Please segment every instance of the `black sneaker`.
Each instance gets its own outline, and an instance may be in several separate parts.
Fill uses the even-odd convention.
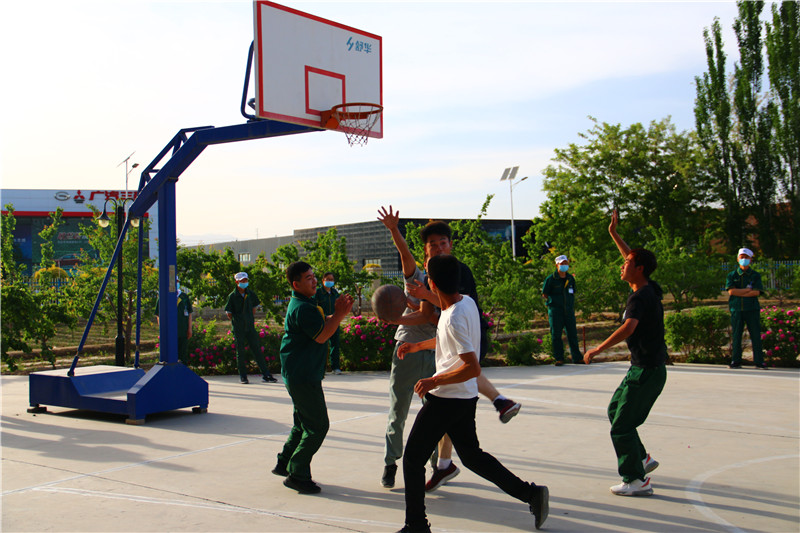
[[[734,369],[738,369],[742,368],[742,366],[741,362],[732,362],[729,364],[729,368]]]
[[[767,370],[768,367],[767,364],[762,362],[763,363],[757,364],[756,363],[755,368],[758,369]]]
[[[532,491],[529,503],[529,509],[535,518],[535,527],[538,531],[544,523],[548,516],[549,510],[549,489],[545,486],[532,486]]]
[[[395,484],[395,480],[397,469],[397,464],[391,465],[386,465],[384,469],[383,474],[381,481],[382,486],[386,488],[393,488]]]
[[[262,382],[271,383],[275,383],[278,381],[277,380],[274,376],[270,374],[262,377]]]
[[[245,378],[240,378],[240,383],[243,384],[249,384],[249,381],[247,377],[243,377]]]
[[[563,361],[557,361],[559,360],[555,361],[554,366],[563,366]]]
[[[312,480],[301,480],[289,474],[282,483],[287,487],[297,491],[301,494],[315,494],[321,492],[321,488]]]
[[[499,418],[502,423],[506,423],[516,416],[521,408],[521,404],[509,399],[499,399],[492,402],[499,414]]]
[[[396,533],[431,533],[430,525],[426,520],[426,525],[423,527],[412,527],[406,524]]]
[[[280,476],[285,477],[289,476],[289,473],[287,469],[287,464],[279,460],[276,465],[271,472],[276,475]]]

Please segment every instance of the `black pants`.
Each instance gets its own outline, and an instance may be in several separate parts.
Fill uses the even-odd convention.
[[[481,449],[476,435],[475,418],[477,398],[467,399],[441,398],[431,394],[427,394],[409,435],[403,459],[403,469],[405,489],[406,513],[405,523],[413,528],[422,528],[427,524],[424,501],[425,497],[425,464],[444,433],[449,435],[463,465],[482,477],[492,482],[508,494],[524,502],[529,502],[533,485],[523,481],[508,470],[495,458]]]

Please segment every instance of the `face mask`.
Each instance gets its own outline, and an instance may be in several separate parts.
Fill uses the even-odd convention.
[[[246,289],[248,287],[249,283],[247,282],[241,282],[240,284],[239,282],[239,287],[243,289]]]
[[[558,268],[560,272],[567,272],[569,268],[569,265],[559,265]]]
[[[335,282],[333,281],[324,281],[324,286],[328,288],[332,288],[334,286]]]
[[[744,267],[745,266],[749,266],[750,262],[750,259],[746,258],[742,258],[738,260],[740,266]]]

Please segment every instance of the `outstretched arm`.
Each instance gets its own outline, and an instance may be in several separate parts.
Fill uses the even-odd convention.
[[[617,232],[618,218],[618,212],[615,208],[612,214],[611,221],[609,225],[608,230],[623,258],[627,258],[628,255],[631,251],[631,249],[619,235]]]
[[[393,212],[392,206],[389,205],[388,212],[384,206],[378,212],[378,218],[390,232],[397,250],[401,257],[401,262],[404,276],[408,278],[412,276],[416,270],[416,264],[409,248],[399,229],[399,211]]]

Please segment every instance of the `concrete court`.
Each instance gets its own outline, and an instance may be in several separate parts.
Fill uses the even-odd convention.
[[[149,416],[144,426],[126,425],[122,417],[50,407],[47,414],[29,415],[27,376],[2,376],[2,531],[286,531],[395,531],[402,526],[404,513],[402,475],[393,491],[380,487],[387,407],[388,372],[328,375],[324,383],[332,427],[311,467],[323,493],[306,497],[284,487],[280,478],[270,473],[291,421],[291,405],[282,384],[262,384],[256,375],[249,385],[239,385],[237,376],[211,377],[209,413],[193,415],[189,409]],[[599,363],[588,366],[487,368],[483,370],[503,393],[524,403],[521,414],[503,426],[485,398],[477,404],[480,443],[520,477],[550,486],[550,516],[543,529],[553,532],[614,531],[748,531],[793,532],[800,530],[800,374],[795,370],[732,370],[722,367],[678,365],[670,368],[666,388],[640,432],[648,450],[662,465],[651,475],[656,493],[647,499],[612,496],[607,488],[619,481],[605,410],[608,399],[629,366],[625,363]],[[526,506],[464,468],[460,476],[426,498],[433,531],[533,531],[533,519]],[[415,401],[410,419],[419,408]]]

